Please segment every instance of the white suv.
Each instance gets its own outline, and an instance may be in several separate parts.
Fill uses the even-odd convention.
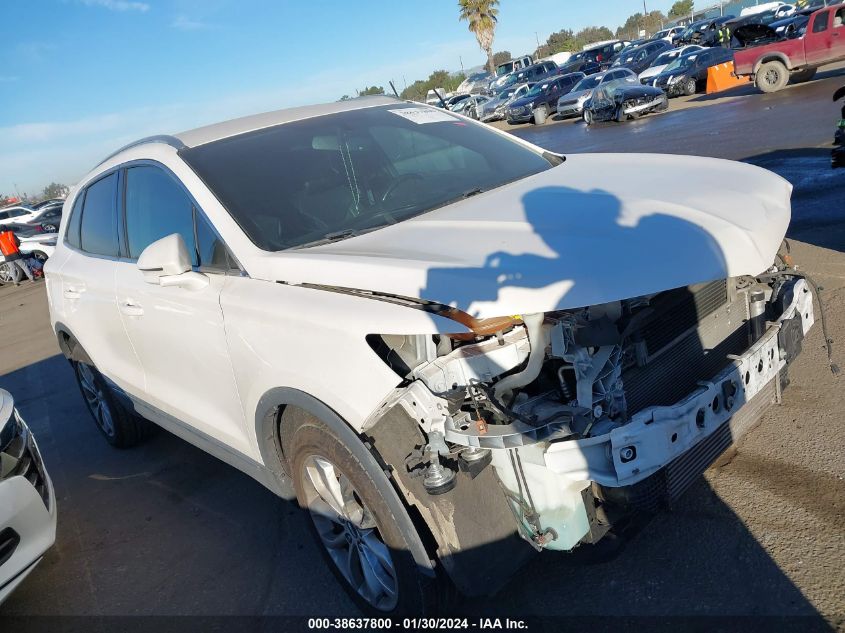
[[[785,373],[813,320],[813,298],[804,279],[776,258],[790,217],[790,184],[752,165],[694,157],[647,155],[557,155],[461,116],[426,106],[379,97],[257,115],[166,137],[145,139],[120,150],[88,173],[69,197],[56,251],[45,266],[52,321],[98,427],[109,442],[122,448],[138,442],[155,422],[231,464],[310,511],[316,535],[339,578],[362,607],[389,613],[430,610],[447,579],[465,594],[493,592],[534,549],[568,550],[594,542],[628,518],[674,499],[781,394]]]

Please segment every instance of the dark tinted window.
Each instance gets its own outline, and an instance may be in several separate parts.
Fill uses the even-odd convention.
[[[816,15],[812,31],[815,33],[822,32],[826,30],[828,26],[829,16],[830,12],[828,11]]]
[[[193,265],[197,265],[197,261],[193,225],[193,207],[190,199],[178,183],[160,168],[149,166],[140,166],[126,169],[126,228],[129,254],[130,258],[137,258],[148,245],[175,232],[182,236],[189,251],[192,255]]]
[[[212,268],[226,270],[232,267],[229,260],[227,249],[222,241],[202,214],[196,213],[195,217],[196,221],[196,233],[199,256],[199,265],[204,268]]]
[[[80,227],[82,211],[82,206],[85,193],[84,191],[79,193],[75,201],[71,214],[66,235],[66,241],[72,246],[76,248],[80,248]]]
[[[550,168],[551,163],[535,152],[481,126],[467,125],[440,109],[404,104],[365,108],[303,120],[184,149],[179,152],[224,205],[252,241],[262,249],[274,251],[304,245],[334,234],[375,229],[425,213],[480,190],[486,191]]]
[[[81,221],[80,238],[80,247],[86,252],[99,255],[112,256],[118,256],[117,222],[115,201],[117,173],[113,173],[89,186],[86,191]]]

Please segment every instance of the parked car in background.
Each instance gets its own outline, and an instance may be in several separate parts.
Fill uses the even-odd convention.
[[[795,5],[790,4],[783,2],[769,2],[743,8],[740,12],[740,17],[751,16],[769,12],[777,12],[780,18],[784,18],[795,13],[796,9]]]
[[[697,52],[705,50],[705,47],[698,45],[689,45],[679,48],[673,48],[662,53],[656,58],[650,66],[639,74],[639,79],[642,84],[650,84],[656,76],[662,72],[668,65],[680,57],[688,56]]]
[[[771,25],[767,25],[754,23],[747,23],[731,27],[731,49],[739,49],[753,47],[786,39],[785,35],[777,33]]]
[[[656,40],[630,50],[619,55],[611,66],[613,68],[628,68],[637,75],[647,69],[663,53],[673,48],[671,44],[664,40]]]
[[[491,73],[487,71],[471,73],[458,87],[456,91],[458,93],[467,93],[476,94],[483,91],[495,76]]]
[[[565,64],[570,60],[574,53],[568,52],[559,52],[548,56],[542,59],[539,59],[538,62],[552,61],[560,67]]]
[[[482,106],[479,119],[484,122],[489,122],[504,119],[506,115],[506,107],[513,101],[520,98],[526,94],[534,84],[532,83],[526,83],[517,85],[510,86],[501,91]]]
[[[620,80],[632,84],[638,83],[637,75],[627,68],[617,68],[590,75],[581,80],[573,87],[572,91],[558,99],[556,109],[558,116],[565,118],[582,115],[585,103],[589,100],[594,90],[602,84]]]
[[[777,36],[790,39],[803,36],[806,32],[807,25],[809,21],[809,15],[802,14],[798,14],[772,23],[767,25],[773,30]]]
[[[453,109],[457,104],[470,98],[471,95],[467,94],[456,94],[444,99],[445,106],[439,103],[440,107],[445,107],[445,109]]]
[[[655,40],[662,39],[674,44],[674,39],[684,31],[684,27],[679,26],[675,26],[659,31],[653,35],[651,39]]]
[[[41,560],[44,554],[55,542],[57,516],[54,490],[34,436],[15,407],[13,398],[9,392],[0,388],[0,605],[18,587]]]
[[[695,94],[698,90],[706,87],[709,67],[733,61],[733,52],[730,48],[718,47],[713,47],[684,57],[680,57],[654,78],[652,85],[663,90],[670,96],[690,95]]]
[[[21,221],[16,218],[12,225],[19,226],[36,227],[41,230],[48,233],[56,233],[62,216],[63,203],[50,203],[50,204],[42,206],[27,220]]]
[[[534,64],[499,77],[493,81],[484,93],[491,96],[510,86],[529,82],[535,83],[553,74],[560,72],[558,67],[553,61],[547,61]]]
[[[609,67],[620,51],[631,43],[626,40],[615,40],[591,46],[580,52],[573,55],[567,63],[562,66],[561,72],[567,74],[575,72],[582,72],[587,75],[596,73]]]
[[[47,206],[52,205],[60,205],[60,206],[64,204],[64,199],[58,198],[54,198],[42,200],[35,204],[29,205],[33,210],[39,210]]]
[[[468,99],[462,100],[450,108],[451,111],[462,114],[476,120],[480,119],[479,114],[484,105],[491,100],[491,97],[484,95],[471,95]]]
[[[29,221],[37,215],[35,211],[29,207],[21,205],[16,205],[14,206],[6,207],[0,210],[0,226],[13,223],[21,223]]]
[[[496,68],[496,77],[508,74],[516,70],[526,68],[534,63],[533,58],[529,55],[525,55],[499,64]]]
[[[548,115],[554,111],[559,98],[570,92],[577,83],[585,76],[581,73],[572,73],[565,75],[549,78],[536,83],[524,96],[511,102],[506,109],[506,118],[510,124],[531,121],[536,124],[544,123]]]
[[[726,15],[697,21],[689,25],[676,40],[675,44],[681,46],[691,44],[697,44],[705,46],[712,46],[718,43],[717,35],[719,27],[728,22],[735,19],[735,15]]]
[[[819,67],[845,59],[845,3],[817,10],[810,17],[805,35],[799,38],[789,39],[780,39],[767,44],[746,46],[735,51],[735,73],[740,76],[750,76],[758,89],[764,92],[776,92],[791,82],[809,81],[813,77]]]
[[[583,117],[588,126],[595,122],[608,121],[615,121],[620,122],[655,112],[665,111],[668,107],[668,100],[666,95],[662,90],[649,86],[645,86],[622,80],[617,80],[600,85],[593,93],[584,106]]]

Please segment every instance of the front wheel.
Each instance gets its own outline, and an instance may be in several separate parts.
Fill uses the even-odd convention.
[[[583,118],[587,126],[591,126],[593,124],[594,120],[591,110],[587,109],[585,109],[583,113]]]
[[[784,64],[778,61],[770,61],[761,65],[756,74],[756,87],[764,93],[770,93],[778,91],[787,85],[789,78],[789,73]]]
[[[684,87],[684,93],[687,97],[695,94],[697,90],[696,80],[694,78],[690,78],[685,82]]]
[[[288,461],[299,505],[309,512],[316,541],[336,577],[353,600],[365,613],[379,615],[429,614],[438,607],[440,580],[422,575],[411,553],[422,549],[422,542],[404,507],[375,459],[357,438],[352,448],[327,425],[304,411],[296,409],[285,413],[282,432],[283,451]]]

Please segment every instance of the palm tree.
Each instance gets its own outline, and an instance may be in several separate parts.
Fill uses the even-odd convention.
[[[459,20],[467,20],[469,30],[474,33],[480,47],[487,55],[489,72],[496,72],[493,57],[493,49],[494,33],[497,20],[499,0],[458,0],[460,11]]]

